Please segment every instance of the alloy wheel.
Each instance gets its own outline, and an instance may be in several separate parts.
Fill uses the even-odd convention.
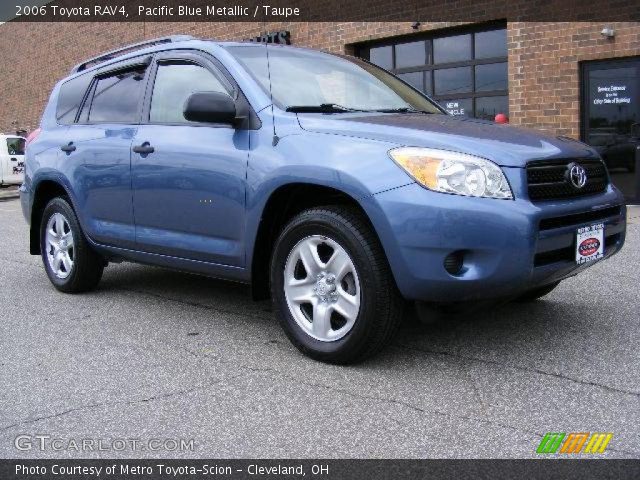
[[[309,335],[317,340],[327,342],[336,341],[343,337],[353,328],[360,310],[360,282],[354,263],[344,248],[336,241],[324,236],[314,235],[300,240],[292,249],[285,263],[284,282],[284,291],[288,307],[298,326]]]
[[[51,270],[57,278],[64,279],[68,277],[73,269],[74,261],[74,240],[72,231],[68,221],[61,213],[56,212],[49,218],[46,228],[46,251],[48,263]]]

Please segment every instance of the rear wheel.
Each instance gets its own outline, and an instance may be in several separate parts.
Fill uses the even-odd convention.
[[[103,273],[104,263],[101,257],[91,249],[81,229],[75,213],[65,198],[55,198],[46,205],[43,213],[40,230],[41,246],[41,253],[46,272],[51,282],[58,290],[68,293],[76,293],[90,290],[96,287]]]
[[[536,300],[548,294],[556,288],[560,283],[559,281],[548,285],[527,291],[519,297],[518,296],[517,301],[522,303],[531,302]]]
[[[376,353],[388,343],[395,332],[401,319],[403,302],[392,277],[386,258],[377,238],[362,216],[357,211],[338,207],[323,207],[304,211],[293,219],[284,229],[277,241],[271,264],[271,281],[272,297],[277,317],[293,344],[306,355],[321,361],[344,364],[360,361]]]

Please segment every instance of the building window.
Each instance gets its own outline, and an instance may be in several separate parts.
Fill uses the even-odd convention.
[[[369,52],[369,57],[371,62],[383,68],[388,69],[393,69],[393,46],[382,46],[380,47],[374,47],[370,48]]]
[[[357,55],[377,65],[390,71],[409,84],[429,95],[454,115],[462,115],[493,120],[498,113],[508,115],[508,73],[506,28],[502,25],[486,25],[460,31],[429,34],[399,40],[395,39],[361,45],[356,48]]]
[[[507,68],[507,62],[502,63],[484,64],[475,66],[475,90],[478,92],[503,90],[507,90],[507,81],[508,77]]]
[[[395,45],[396,63],[396,68],[402,68],[419,66],[425,64],[427,60],[426,58],[425,41],[419,41],[417,42],[413,42]]]
[[[471,67],[457,67],[455,68],[450,68],[434,70],[434,75],[435,95],[440,96],[453,94],[458,95],[472,91],[472,71]]]
[[[443,37],[433,39],[434,63],[438,64],[468,61],[472,59],[472,43],[470,34],[463,35],[459,35]]]
[[[479,32],[474,33],[475,43],[475,58],[479,59],[499,57],[507,57],[507,42],[506,29],[502,28],[502,29]]]
[[[490,120],[494,120],[496,115],[500,113],[506,114],[508,111],[508,96],[492,96],[490,97],[476,97],[475,102],[475,117]]]

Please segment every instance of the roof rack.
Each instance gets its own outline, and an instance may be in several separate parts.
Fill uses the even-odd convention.
[[[192,40],[196,38],[188,35],[175,35],[171,36],[167,36],[132,44],[116,49],[86,60],[78,64],[72,68],[71,73],[76,73],[86,70],[90,65],[101,63],[127,53],[143,48],[166,43],[180,42],[181,41]]]

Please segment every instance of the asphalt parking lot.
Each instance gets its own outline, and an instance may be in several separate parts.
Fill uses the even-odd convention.
[[[354,367],[327,366],[305,358],[291,346],[273,318],[268,303],[252,303],[246,287],[145,266],[122,264],[108,266],[98,291],[74,297],[56,292],[47,280],[39,258],[28,255],[27,230],[16,199],[0,203],[0,353],[0,458],[62,457],[194,457],[198,458],[405,457],[536,457],[535,450],[545,432],[613,432],[605,457],[640,458],[640,297],[638,293],[640,254],[640,218],[630,225],[626,246],[620,254],[565,282],[545,299],[528,305],[510,304],[489,312],[423,326],[408,317],[392,347],[373,360]],[[13,442],[18,435],[43,435],[63,439],[194,439],[192,451],[85,451],[44,449],[17,450]]]

